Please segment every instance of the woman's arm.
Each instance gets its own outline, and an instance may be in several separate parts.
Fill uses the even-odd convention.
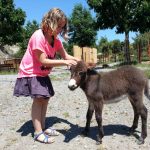
[[[61,56],[64,60],[72,60],[79,61],[79,59],[72,56],[68,54],[64,48],[62,48],[58,51]]]
[[[61,66],[66,65],[68,66],[75,65],[78,63],[76,61],[72,59],[68,60],[60,60],[52,59],[48,59],[44,53],[40,50],[35,50],[36,55],[38,59],[42,64],[42,65],[47,66],[53,67],[57,66]]]

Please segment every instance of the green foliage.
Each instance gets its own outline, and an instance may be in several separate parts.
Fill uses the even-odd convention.
[[[128,63],[130,63],[131,59],[130,61],[129,41],[129,32],[131,31],[138,32],[136,31],[142,32],[149,31],[150,29],[150,4],[149,0],[87,0],[87,2],[92,9],[96,12],[96,28],[101,29],[105,29],[109,28],[111,29],[115,27],[116,29],[116,33],[125,33],[125,61]]]
[[[68,54],[73,55],[73,44],[69,43],[71,44],[64,42],[63,41],[63,45],[65,49],[68,53]]]
[[[29,40],[34,31],[39,28],[39,25],[34,19],[31,23],[29,20],[24,28],[23,33],[23,38],[22,42],[19,43],[20,49],[16,55],[15,53],[15,57],[22,57],[24,54],[27,48]]]
[[[137,0],[135,1],[136,9],[134,10],[135,16],[133,19],[133,27],[136,29],[134,30],[138,29],[138,31],[142,33],[146,32],[150,30],[150,1],[148,0]]]
[[[10,45],[15,44],[18,42],[22,41],[23,37],[22,38],[23,27],[25,20],[26,15],[24,11],[21,10],[23,9],[17,8],[19,9],[15,9],[13,2],[13,0],[0,0],[0,45],[4,45],[6,44]]]
[[[134,51],[133,52],[137,60],[138,59],[139,61],[139,56],[141,57],[141,61],[146,61],[150,60],[149,56],[148,55],[148,48],[150,44],[150,31],[148,32],[146,32],[142,34],[137,34],[135,38],[134,39],[133,47]]]
[[[121,44],[120,40],[116,40],[118,39],[114,40],[111,42],[111,46],[112,52],[113,53],[115,54],[120,52],[121,50]]]
[[[98,44],[98,52],[100,52],[104,54],[105,54],[109,52],[109,43],[107,38],[105,37],[101,37],[101,38]]]
[[[141,42],[142,50],[143,51],[147,51],[149,43],[150,43],[150,31],[148,32],[146,32],[142,34],[137,34],[135,38],[134,37],[134,41],[133,45],[135,49],[137,49],[138,43]]]
[[[121,44],[120,40],[113,40],[110,44],[110,48],[112,52],[113,55],[112,55],[115,62],[118,60],[119,60],[121,59],[116,55],[118,54],[122,54],[120,53],[122,50]],[[116,58],[118,57],[118,59]]]
[[[81,47],[88,46],[93,46],[95,45],[96,37],[97,34],[95,29],[94,27],[95,21],[92,17],[89,10],[85,8],[83,8],[81,4],[76,4],[74,8],[71,16],[69,20],[70,29],[70,33],[71,39],[70,38],[69,43],[75,44]]]
[[[138,31],[142,32],[150,29],[150,25],[149,27],[150,21],[150,2],[147,0],[103,0],[87,0],[88,3],[91,8],[96,12],[97,20],[97,28],[105,29],[108,28],[112,28],[116,27],[117,34],[118,33],[122,33],[132,31]]]
[[[150,79],[150,69],[144,71],[147,77]]]

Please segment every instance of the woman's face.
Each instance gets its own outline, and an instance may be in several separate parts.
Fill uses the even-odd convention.
[[[55,31],[54,30],[52,36],[53,34],[56,39],[57,35],[61,33],[63,29],[66,24],[66,21],[64,20],[60,20],[58,23],[58,25]]]
[[[62,31],[62,30],[66,24],[66,21],[64,20],[60,20],[58,23],[58,25],[55,31],[49,30],[48,31],[48,35],[50,36],[54,36],[55,39],[59,33],[60,34]]]
[[[62,30],[66,24],[66,21],[64,20],[60,20],[58,23],[58,25],[56,31],[57,34],[61,33]]]

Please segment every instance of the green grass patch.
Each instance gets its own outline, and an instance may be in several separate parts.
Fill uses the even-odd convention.
[[[0,71],[0,75],[15,75],[19,72],[17,71],[11,71],[3,70],[5,71]]]
[[[150,64],[140,63],[135,66],[139,67],[144,68],[149,68],[150,70]]]
[[[148,78],[150,79],[150,69],[146,70],[144,70],[145,73]]]
[[[148,78],[150,79],[150,64],[146,63],[148,64],[144,63],[141,63],[134,66],[139,67],[144,70],[145,73]]]
[[[60,81],[58,80],[63,80],[67,78],[69,78],[70,74],[71,73],[68,72],[59,74],[56,75],[50,74],[51,81],[52,80],[58,81],[56,80]]]
[[[64,112],[63,115],[66,119],[67,118],[70,116],[68,112]]]

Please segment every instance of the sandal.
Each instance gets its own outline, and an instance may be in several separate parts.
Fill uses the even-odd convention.
[[[55,138],[51,138],[43,132],[41,132],[39,133],[34,135],[34,141],[36,141],[47,144],[51,144],[51,143],[55,142],[54,139]],[[42,140],[38,138],[42,135],[44,136],[44,139]]]
[[[58,136],[60,133],[59,132],[52,128],[47,128],[44,132],[46,135],[51,136]]]

